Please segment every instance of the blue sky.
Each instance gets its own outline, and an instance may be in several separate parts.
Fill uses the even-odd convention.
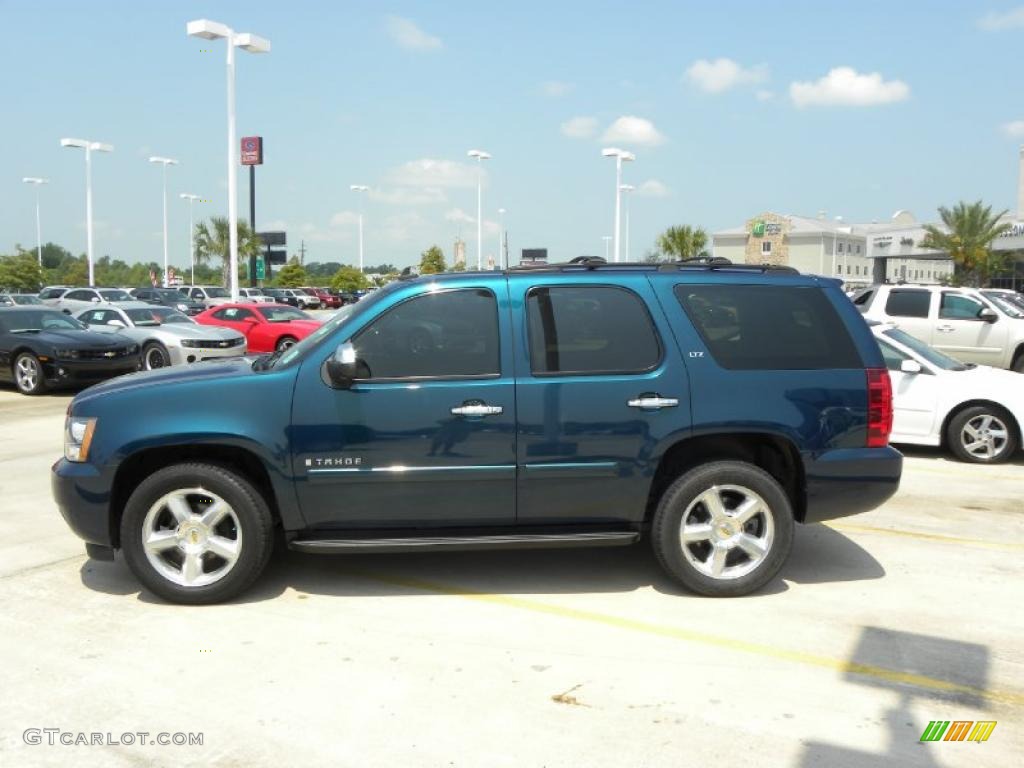
[[[290,253],[305,239],[307,260],[353,262],[357,253],[353,182],[373,188],[365,201],[366,261],[411,264],[434,242],[449,256],[460,231],[475,262],[475,171],[465,152],[477,147],[490,151],[484,192],[485,254],[497,251],[497,209],[503,206],[511,250],[547,246],[555,259],[602,252],[613,221],[614,168],[599,152],[610,142],[636,151],[624,180],[640,188],[632,200],[631,255],[640,256],[667,225],[686,223],[712,230],[734,225],[763,210],[812,215],[822,209],[851,221],[881,220],[902,208],[931,219],[937,206],[980,197],[1000,208],[1015,206],[1018,146],[1024,141],[1024,98],[1019,93],[1024,6],[1013,2],[640,2],[302,2],[1,2],[0,20],[7,32],[0,56],[5,109],[0,174],[7,188],[0,211],[0,253],[35,244],[34,199],[22,176],[46,176],[52,183],[42,189],[44,238],[84,253],[84,161],[81,151],[59,148],[63,135],[115,144],[114,154],[94,156],[95,252],[130,261],[161,260],[160,171],[145,161],[151,153],[180,159],[169,172],[171,262],[187,263],[187,209],[178,192],[198,192],[197,216],[227,213],[224,45],[186,37],[185,23],[192,18],[212,18],[271,39],[270,55],[237,54],[238,135],[264,135],[267,163],[257,171],[257,226],[288,229]],[[248,215],[247,174],[239,172],[239,210]]]

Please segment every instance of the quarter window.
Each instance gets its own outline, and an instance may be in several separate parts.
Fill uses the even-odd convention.
[[[364,367],[362,379],[449,378],[491,376],[500,375],[499,333],[496,297],[490,290],[471,289],[435,292],[421,295],[398,304],[352,338],[360,362]]]
[[[629,374],[646,372],[658,366],[662,356],[662,348],[648,310],[642,299],[630,290],[607,286],[558,286],[531,289],[527,297],[527,313],[531,369],[534,375],[581,374]]]
[[[932,293],[922,290],[893,290],[890,294],[886,303],[885,311],[888,316],[905,317],[927,318]]]

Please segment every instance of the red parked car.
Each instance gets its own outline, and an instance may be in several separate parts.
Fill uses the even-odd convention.
[[[320,301],[322,307],[329,308],[340,308],[342,304],[341,298],[337,295],[333,294],[326,288],[308,288],[303,290],[308,293],[317,297]]]
[[[307,336],[322,324],[302,311],[284,304],[224,304],[207,310],[194,317],[197,323],[231,328],[245,334],[250,352],[263,353],[284,350]]]

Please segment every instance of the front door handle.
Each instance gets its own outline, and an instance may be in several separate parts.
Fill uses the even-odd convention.
[[[953,326],[947,325],[937,326],[936,330],[940,332],[951,332],[955,330]]]
[[[656,410],[668,407],[676,407],[679,403],[678,399],[674,398],[666,398],[656,394],[644,394],[637,398],[627,401],[628,407],[638,408],[648,410]]]
[[[503,414],[503,406],[493,406],[480,402],[474,403],[466,403],[460,406],[452,407],[450,411],[452,415],[461,416],[474,416],[476,417]]]

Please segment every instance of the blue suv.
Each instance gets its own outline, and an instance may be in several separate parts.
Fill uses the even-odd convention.
[[[84,391],[69,405],[64,456],[53,468],[53,492],[62,514],[93,557],[110,559],[118,547],[142,585],[168,600],[197,604],[227,600],[250,586],[266,566],[277,537],[294,550],[319,554],[519,547],[616,546],[649,539],[660,565],[678,582],[701,595],[731,596],[749,593],[776,576],[791,548],[795,525],[868,511],[890,498],[898,487],[903,457],[887,445],[893,407],[889,377],[868,326],[834,280],[801,275],[790,269],[709,262],[651,265],[584,263],[401,279],[342,309],[304,341],[281,353],[129,375]]]

